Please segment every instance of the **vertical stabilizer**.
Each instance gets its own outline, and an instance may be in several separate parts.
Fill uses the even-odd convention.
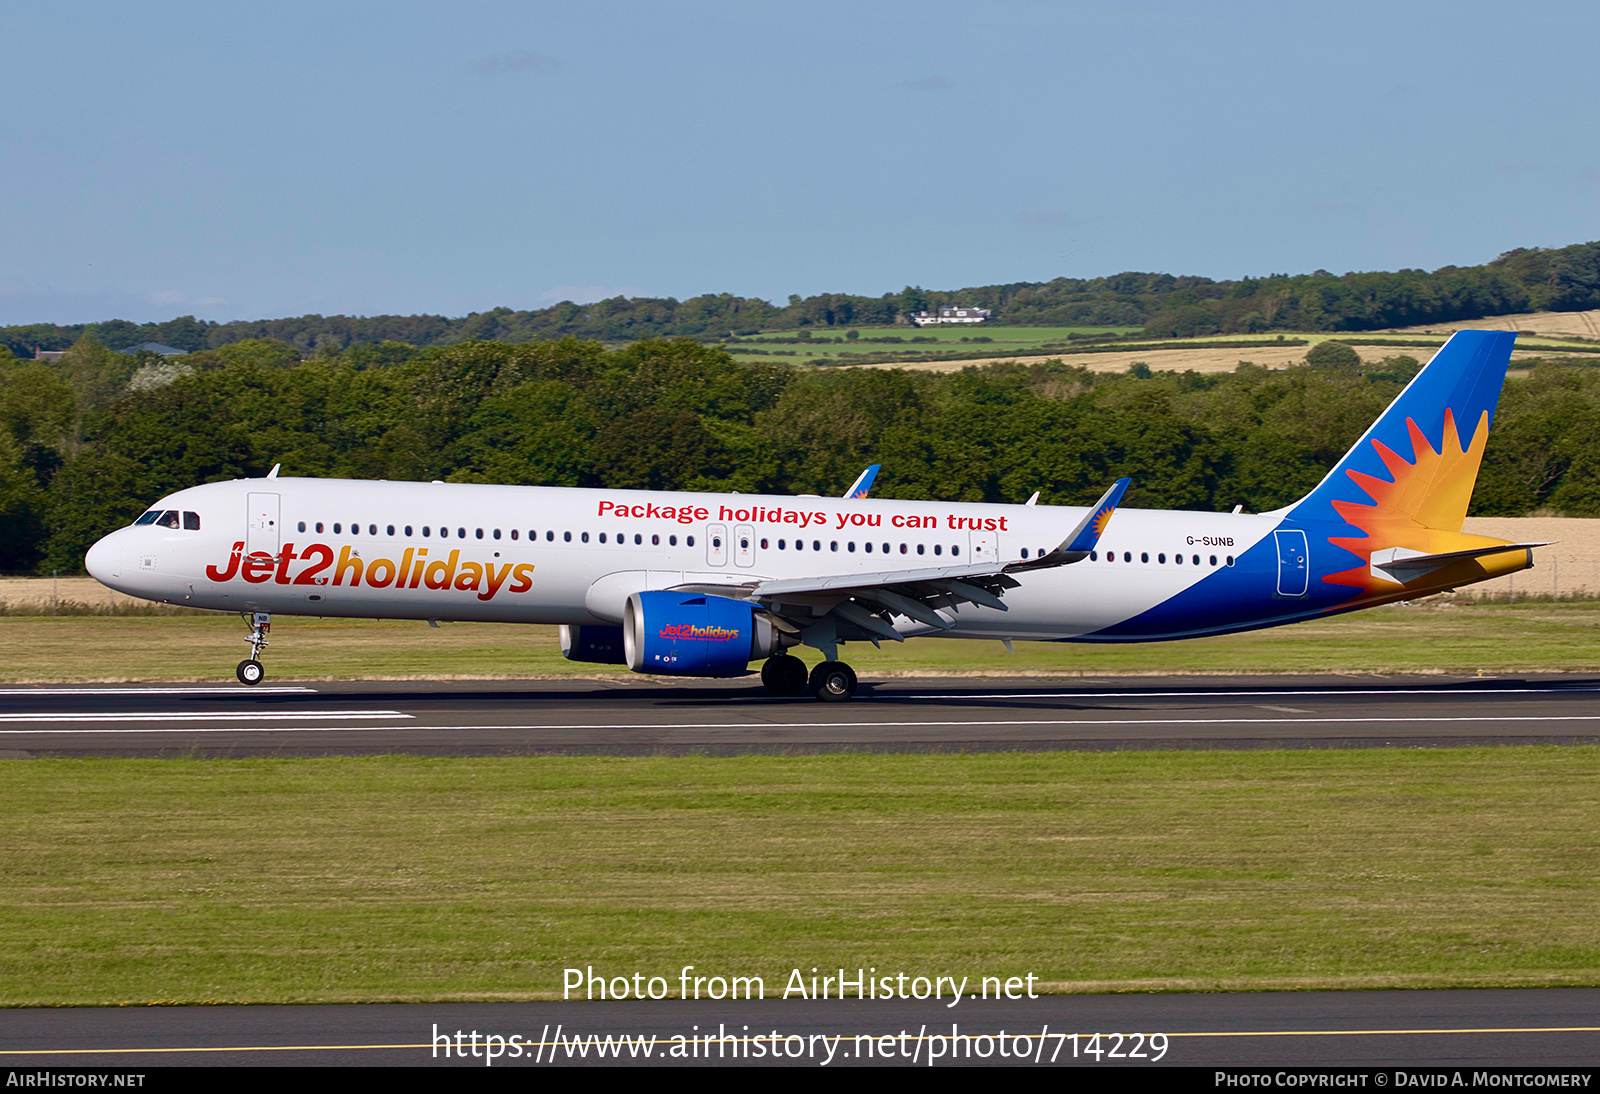
[[[1309,495],[1278,513],[1298,522],[1346,522],[1375,534],[1374,524],[1389,526],[1398,532],[1412,528],[1458,533],[1462,528],[1515,340],[1512,332],[1467,330],[1455,333],[1320,484]]]

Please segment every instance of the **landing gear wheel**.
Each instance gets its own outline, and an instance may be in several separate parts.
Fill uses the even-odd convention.
[[[253,686],[260,683],[264,677],[264,666],[257,660],[244,660],[239,663],[236,670],[237,677],[242,684],[249,686]]]
[[[854,696],[857,686],[857,676],[847,664],[837,661],[826,661],[818,665],[812,670],[809,680],[809,690],[819,700],[831,702],[846,701]]]
[[[768,693],[776,697],[795,697],[806,693],[808,682],[807,670],[802,660],[791,655],[780,655],[769,659],[763,665],[761,671],[762,682]]]

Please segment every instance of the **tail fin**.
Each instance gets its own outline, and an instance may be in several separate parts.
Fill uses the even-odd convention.
[[[1516,336],[1510,332],[1466,330],[1455,333],[1311,494],[1278,513],[1293,520],[1352,524],[1378,539],[1380,524],[1395,547],[1422,531],[1461,532]]]

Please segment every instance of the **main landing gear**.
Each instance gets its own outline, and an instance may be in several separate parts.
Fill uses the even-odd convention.
[[[267,635],[270,630],[270,613],[256,612],[254,613],[241,613],[251,625],[251,632],[247,640],[251,647],[251,653],[249,658],[239,663],[236,669],[236,676],[241,683],[248,686],[259,684],[264,678],[265,671],[260,659],[261,650],[269,645]]]
[[[804,663],[798,658],[791,655],[779,655],[764,662],[761,672],[762,683],[770,694],[776,697],[796,697],[808,692],[820,700],[833,702],[847,700],[854,696],[857,686],[857,676],[847,664],[837,661],[825,661],[816,666],[808,675]]]

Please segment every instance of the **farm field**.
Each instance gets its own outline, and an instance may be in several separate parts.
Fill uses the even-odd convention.
[[[1600,870],[1594,746],[1459,749],[491,759],[26,760],[0,763],[0,798],[8,803],[0,872],[8,879],[0,967],[0,1005],[559,998],[562,968],[592,964],[607,974],[675,975],[685,963],[708,975],[760,975],[775,996],[791,968],[857,966],[910,974],[1035,975],[1046,992],[1567,985],[1600,983],[1600,925],[1592,911]]]

